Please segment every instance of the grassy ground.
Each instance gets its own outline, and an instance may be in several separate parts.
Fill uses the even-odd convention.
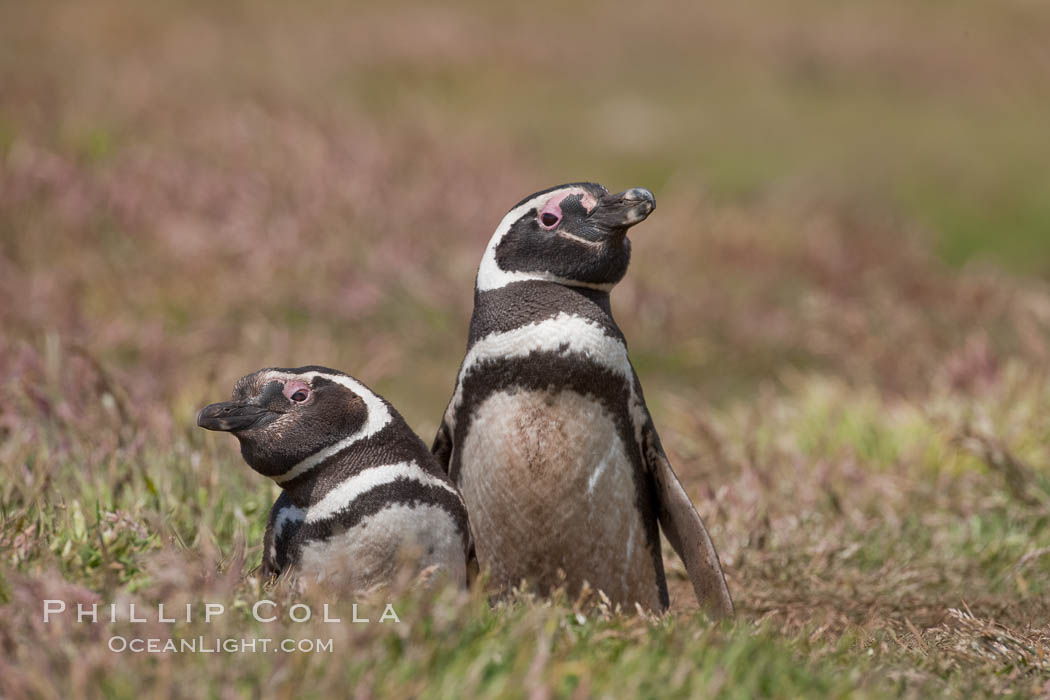
[[[0,696],[297,695],[562,696],[1027,696],[1050,692],[1050,174],[1050,56],[1045,45],[1050,13],[1038,3],[753,3],[746,6],[596,5],[460,6],[94,2],[0,4],[0,360]],[[732,624],[712,625],[695,612],[683,567],[667,550],[673,613],[656,620],[527,596],[492,610],[482,594],[397,595],[401,624],[255,623],[246,608],[266,594],[289,608],[290,592],[262,592],[253,570],[273,487],[247,470],[230,439],[192,427],[197,408],[227,395],[236,377],[263,366],[320,363],[350,371],[387,396],[426,440],[433,434],[464,348],[474,270],[493,226],[519,197],[553,183],[581,179],[654,189],[660,208],[634,235],[635,262],[612,300],[670,456],[717,542],[740,613]],[[230,611],[214,624],[142,625],[41,622],[43,598],[138,604],[222,601]],[[334,654],[112,654],[107,639],[123,635],[333,638]]]

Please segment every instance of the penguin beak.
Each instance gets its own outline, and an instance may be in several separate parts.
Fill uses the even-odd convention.
[[[197,425],[208,430],[219,431],[236,432],[267,424],[276,418],[277,414],[255,405],[232,402],[223,402],[208,405],[200,411],[197,418]]]
[[[607,194],[601,198],[591,215],[591,219],[600,225],[615,230],[624,230],[646,219],[655,207],[655,198],[652,192],[645,188],[631,188],[616,194]]]

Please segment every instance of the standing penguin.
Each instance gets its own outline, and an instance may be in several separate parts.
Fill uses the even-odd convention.
[[[352,592],[392,581],[406,562],[428,578],[443,574],[460,584],[466,583],[466,558],[469,534],[466,512],[461,497],[422,442],[389,403],[350,376],[323,366],[268,368],[243,377],[236,383],[231,401],[209,405],[199,412],[198,425],[210,430],[231,432],[240,441],[242,456],[251,468],[277,482],[284,489],[272,507],[264,538],[263,575],[268,577],[293,569],[304,579]]]
[[[656,206],[652,192],[639,187],[615,195],[595,183],[574,183],[541,191],[522,200],[505,216],[488,243],[479,267],[466,355],[432,449],[462,493],[468,510],[479,563],[499,588],[508,589],[526,580],[544,592],[564,582],[572,594],[586,581],[617,603],[660,611],[670,606],[660,546],[659,524],[685,564],[701,605],[714,617],[732,615],[733,605],[717,555],[703,524],[667,460],[627,353],[626,340],[612,317],[609,292],[625,275],[631,255],[627,229],[645,219]]]

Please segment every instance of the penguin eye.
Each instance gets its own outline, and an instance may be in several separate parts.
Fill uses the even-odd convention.
[[[565,197],[555,199],[550,199],[540,211],[539,216],[539,222],[543,228],[550,230],[554,228],[561,220],[563,215],[561,203]]]
[[[290,400],[297,403],[302,403],[309,399],[310,395],[310,388],[305,382],[296,380],[287,383],[284,387],[283,392],[286,397]]]

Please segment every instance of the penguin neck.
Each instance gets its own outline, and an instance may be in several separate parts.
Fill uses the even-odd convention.
[[[609,292],[587,288],[573,287],[551,282],[532,280],[512,283],[498,289],[483,291],[475,290],[475,304],[471,322],[468,347],[490,333],[506,331],[564,313],[589,319],[607,327],[616,328],[612,314]]]
[[[544,280],[526,280],[512,283],[500,288],[489,290],[480,290],[475,286],[474,300],[475,309],[488,306],[499,307],[510,306],[514,299],[534,299],[542,297],[547,303],[570,308],[581,303],[591,303],[612,318],[610,291],[568,285]]]
[[[284,492],[296,507],[304,509],[317,501],[351,474],[361,469],[363,465],[356,455],[359,451],[352,446],[342,452],[325,460],[307,472],[283,483],[278,482]]]
[[[611,318],[612,316],[610,292],[599,290],[580,287],[570,287],[569,290],[589,300],[596,305]]]
[[[429,471],[439,472],[428,448],[393,408],[389,407],[389,418],[376,432],[364,435],[360,432],[340,438],[293,467],[301,470],[303,464],[312,464],[291,479],[275,479],[296,507],[305,508],[318,501],[348,479],[365,470],[385,465],[406,462],[414,462]]]
[[[377,437],[382,442],[391,421],[378,428],[378,433],[366,434],[359,430],[339,436],[334,435],[328,444],[297,463],[287,465],[282,473],[271,477],[284,491],[296,507],[304,508],[343,481],[350,475],[368,466],[373,461]]]

